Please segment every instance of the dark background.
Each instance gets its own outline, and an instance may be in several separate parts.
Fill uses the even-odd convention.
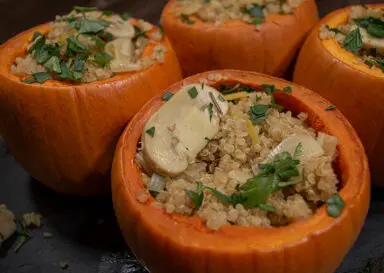
[[[41,229],[36,229],[31,231],[33,238],[23,246],[18,253],[14,253],[13,248],[16,242],[16,235],[7,241],[0,250],[0,273],[52,273],[61,272],[84,273],[139,273],[146,272],[135,260],[125,245],[115,221],[110,197],[82,198],[65,197],[57,194],[46,188],[30,177],[27,172],[20,167],[11,155],[6,152],[5,144],[0,140],[0,204],[6,204],[18,216],[26,212],[37,212],[43,214],[43,225]],[[160,13],[167,0],[80,0],[76,1],[30,0],[0,0],[0,42],[3,42],[14,35],[34,25],[52,20],[56,14],[64,14],[69,12],[74,5],[85,6],[93,6],[118,12],[132,11],[135,17],[141,17],[155,24],[159,21]],[[384,190],[374,188],[371,208],[364,228],[358,240],[336,273],[373,273],[384,272],[384,209]],[[320,16],[323,16],[332,10],[353,4],[384,3],[384,1],[330,0],[318,0]],[[43,232],[49,232],[53,234],[53,239],[43,239]],[[65,271],[59,267],[60,262],[66,262],[70,265]]]

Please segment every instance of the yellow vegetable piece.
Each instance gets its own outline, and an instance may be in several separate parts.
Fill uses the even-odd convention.
[[[228,101],[249,97],[249,93],[245,92],[239,92],[235,93],[226,95],[224,95],[224,98]]]
[[[258,133],[254,127],[251,121],[249,120],[248,119],[246,126],[253,143],[254,144],[258,144],[260,141],[258,134]]]

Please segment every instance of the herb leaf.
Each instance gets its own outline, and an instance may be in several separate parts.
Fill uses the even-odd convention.
[[[292,157],[296,158],[299,157],[302,153],[302,145],[300,142],[296,147],[294,152],[294,156]]]
[[[188,90],[188,94],[189,94],[192,99],[193,97],[193,99],[197,97],[198,93],[198,91],[195,86],[193,87]]]
[[[192,200],[194,203],[195,209],[197,212],[201,206],[203,202],[204,198],[204,194],[203,189],[204,191],[205,187],[201,182],[197,182],[197,190],[196,192],[188,190],[185,190],[185,191]]]
[[[189,20],[189,16],[185,14],[181,14],[180,17],[181,21],[190,25],[195,23],[195,21],[194,21],[190,19]]]
[[[292,93],[292,87],[288,86],[287,86],[283,88],[283,92],[288,93]]]
[[[60,57],[60,51],[58,46],[56,45],[54,45],[38,44],[35,51],[35,59],[38,64],[41,64],[47,61],[51,56],[55,56]]]
[[[266,119],[266,117],[269,113],[268,108],[269,110],[269,106],[268,105],[258,104],[250,107],[249,110],[248,115],[249,113],[249,118],[252,122],[254,124],[260,123],[265,121]]]
[[[154,137],[155,131],[155,127],[154,126],[146,130],[146,133],[152,137]]]
[[[130,18],[132,17],[132,13],[130,12],[125,12],[121,14],[121,18],[125,21],[126,21]]]
[[[355,23],[356,22],[358,26],[365,28],[369,34],[375,37],[379,38],[383,38],[384,36],[384,22],[378,18],[371,17],[367,17],[365,18],[359,19],[355,19]]]
[[[166,93],[162,96],[162,100],[165,101],[169,101],[173,96],[173,94],[169,92],[164,92]]]
[[[252,4],[254,5],[250,8],[246,8],[245,7],[244,12],[254,17],[259,18],[264,18],[264,16],[263,11],[261,6],[257,4]]]
[[[328,30],[333,32],[337,34],[343,34],[343,35],[345,34],[336,28],[330,28],[329,25],[325,25],[325,28],[329,29]]]
[[[336,109],[336,106],[332,105],[329,106],[323,110],[327,111],[330,111]]]
[[[42,83],[43,83],[48,80],[51,80],[52,78],[51,74],[47,72],[39,72],[32,74],[32,75],[37,82]]]
[[[106,53],[97,53],[93,61],[99,65],[99,66],[103,68],[108,64],[110,63],[110,62],[113,58],[112,56]]]
[[[133,39],[134,40],[138,39],[140,37],[147,37],[146,32],[147,31],[142,30],[136,26],[134,26],[135,33]]]
[[[273,207],[269,205],[265,204],[259,204],[258,207],[262,210],[272,212],[276,212],[276,209]]]
[[[349,33],[346,37],[344,41],[343,47],[347,50],[355,53],[356,54],[359,52],[363,45],[361,36],[360,29],[358,28]]]
[[[88,51],[88,47],[87,46],[82,44],[75,36],[71,35],[67,38],[67,49],[65,55],[68,59],[69,58],[74,56],[74,53],[84,53]]]
[[[85,62],[83,62],[87,59],[87,55],[81,54],[77,54],[74,61],[74,71],[79,72],[85,71],[88,69],[85,66]]]
[[[342,211],[345,206],[345,202],[344,201],[338,193],[337,193],[333,195],[326,201],[327,205],[327,208],[328,216],[336,218],[337,217],[341,214]]]
[[[213,113],[213,105],[211,102],[208,107],[209,114],[209,118],[211,122],[212,121]]]
[[[58,57],[56,56],[52,56],[44,65],[44,66],[48,71],[52,72],[61,73],[60,61]]]
[[[100,20],[92,20],[84,19],[80,21],[80,22],[76,27],[78,31],[79,34],[89,33],[93,33],[94,34],[104,30],[105,29],[110,25],[110,23],[106,21]]]
[[[85,12],[96,11],[99,10],[95,7],[86,7],[74,6],[74,10],[78,12]]]
[[[230,88],[226,87],[228,86],[222,85],[220,87],[220,92],[225,95],[230,94],[236,92],[236,91],[240,86],[240,84],[236,84],[236,85]]]

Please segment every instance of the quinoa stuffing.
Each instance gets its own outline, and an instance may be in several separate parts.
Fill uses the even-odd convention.
[[[180,17],[180,20],[187,24],[194,24],[195,22],[193,16],[197,17],[200,20],[213,23],[220,24],[232,19],[239,19],[251,24],[259,25],[264,22],[266,16],[270,14],[292,14],[295,8],[299,6],[303,0],[288,0],[284,1],[278,0],[179,0],[174,3],[175,14]]]
[[[344,24],[333,27],[326,25],[322,26],[320,30],[320,39],[324,40],[329,39],[335,39],[341,47],[353,53],[360,58],[355,63],[364,63],[372,69],[381,69],[384,73],[384,10],[379,8],[369,8],[366,6],[353,6],[350,11],[348,21]]]
[[[142,168],[142,176],[146,191],[141,190],[137,194],[137,200],[142,203],[151,202],[151,205],[170,214],[175,213],[189,216],[198,215],[209,229],[216,230],[225,225],[270,227],[284,225],[311,217],[320,205],[327,203],[329,216],[337,218],[345,204],[337,192],[340,184],[332,165],[338,155],[337,149],[338,139],[323,132],[316,133],[306,122],[307,114],[302,112],[295,117],[292,113],[276,103],[273,96],[274,92],[292,92],[292,88],[288,86],[281,90],[272,85],[263,85],[255,87],[238,84],[230,86],[220,86],[220,91],[203,83],[184,87],[170,98],[165,103],[151,118],[147,123],[138,147],[137,162]],[[150,136],[144,132],[152,126],[156,131]],[[194,89],[194,96],[189,95]]]
[[[163,38],[162,32],[151,24],[142,20],[134,20],[126,14],[120,15],[105,11],[100,11],[95,8],[76,7],[66,16],[56,16],[55,21],[51,22],[48,33],[35,32],[27,47],[25,56],[16,58],[15,62],[11,67],[11,71],[16,74],[29,77],[23,79],[24,83],[44,82],[51,79],[81,83],[86,83],[112,78],[116,73],[142,70],[150,66],[155,62],[163,63],[166,49],[160,42]],[[148,44],[155,44],[151,55],[143,57],[143,53]]]

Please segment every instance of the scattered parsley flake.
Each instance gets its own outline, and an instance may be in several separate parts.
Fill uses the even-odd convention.
[[[154,137],[155,131],[155,127],[154,126],[146,130],[146,133],[152,137]]]
[[[193,87],[189,89],[188,92],[188,93],[192,99],[196,98],[198,94],[198,89],[197,91],[196,87]]]
[[[332,105],[328,106],[326,109],[325,107],[325,111],[330,111],[336,109],[336,106]]]
[[[169,92],[165,92],[163,96],[162,95],[162,100],[165,101],[169,101],[173,96],[173,94]]]

